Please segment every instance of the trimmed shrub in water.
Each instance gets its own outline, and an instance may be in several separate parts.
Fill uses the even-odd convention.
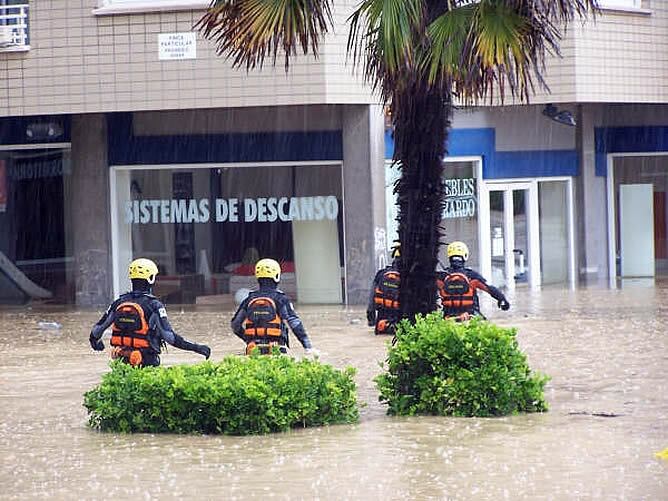
[[[388,403],[388,414],[405,415],[501,416],[521,412],[540,412],[548,410],[543,388],[550,377],[531,372],[525,356],[518,347],[515,329],[503,328],[482,320],[474,319],[467,323],[457,323],[451,320],[445,320],[436,312],[425,317],[419,316],[414,325],[406,321],[401,322],[397,334],[396,344],[389,349],[386,371],[375,379],[380,391],[380,401]]]
[[[305,359],[297,361],[287,356],[273,355],[247,357],[229,356],[216,363],[207,361],[194,365],[136,368],[118,361],[111,363],[111,371],[103,376],[101,384],[84,394],[84,406],[88,409],[90,427],[104,431],[124,432],[219,433],[241,435],[285,431],[293,428],[357,422],[359,417],[353,368],[339,370],[319,362]]]

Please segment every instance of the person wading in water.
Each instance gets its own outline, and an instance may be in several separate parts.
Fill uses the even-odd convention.
[[[112,349],[111,354],[112,358],[119,358],[134,366],[159,366],[161,349],[166,343],[180,349],[196,352],[208,359],[212,350],[206,345],[193,343],[175,333],[168,319],[165,307],[152,293],[152,287],[158,274],[158,267],[152,260],[140,258],[130,262],[128,273],[132,283],[132,291],[123,294],[113,302],[93,328],[89,337],[90,344],[94,351],[102,351],[105,347],[101,339],[106,329],[111,326],[112,330],[111,343]]]

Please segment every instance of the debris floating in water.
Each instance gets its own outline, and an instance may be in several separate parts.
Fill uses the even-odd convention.
[[[60,330],[62,327],[61,323],[55,322],[40,321],[38,324],[39,329],[44,330]]]
[[[661,459],[668,460],[668,448],[667,448],[662,451],[655,453],[655,456]]]
[[[572,411],[567,413],[570,415],[587,415],[596,417],[600,417],[611,418],[624,416],[624,414],[619,414],[611,412],[599,412],[579,411]]]

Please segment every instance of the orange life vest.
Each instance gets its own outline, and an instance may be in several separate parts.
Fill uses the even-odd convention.
[[[260,296],[252,299],[248,304],[246,308],[247,317],[244,321],[243,327],[244,331],[244,335],[247,339],[247,343],[253,341],[262,341],[261,338],[280,338],[282,334],[282,321],[278,313],[275,301],[271,298],[266,296]]]
[[[400,306],[399,301],[399,297],[400,275],[398,271],[392,269],[384,272],[379,284],[375,287],[374,294],[374,302],[376,309],[395,310],[399,310]]]
[[[149,328],[144,309],[140,304],[130,301],[120,303],[116,308],[112,328],[111,346],[131,348],[150,348],[149,337]]]
[[[443,280],[437,280],[438,290],[444,310],[461,312],[465,311],[472,312],[475,308],[475,300],[476,290],[468,276],[462,272],[452,272],[445,276]]]
[[[392,320],[388,319],[381,319],[376,323],[375,330],[375,334],[395,334],[396,330],[396,322]]]
[[[266,343],[251,341],[246,346],[246,355],[251,355],[254,349],[258,348],[260,354],[265,355],[272,354],[273,347],[277,347],[279,352],[283,354],[287,354],[288,352],[287,346],[279,344],[278,342],[270,342]]]

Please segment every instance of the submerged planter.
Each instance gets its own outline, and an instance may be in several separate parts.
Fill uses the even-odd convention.
[[[290,357],[273,355],[244,357],[228,356],[221,361],[169,367],[134,368],[119,361],[111,364],[112,371],[103,376],[101,384],[84,394],[84,405],[88,410],[90,426],[100,430],[122,432],[219,433],[241,435],[284,431],[295,428],[357,422],[359,417],[353,367],[340,370],[316,361],[306,360],[296,361]]]
[[[464,323],[445,320],[436,312],[425,317],[419,316],[414,324],[404,321],[399,325],[396,344],[390,348],[385,372],[375,379],[381,394],[380,401],[388,403],[388,414],[405,415],[501,416],[521,412],[540,412],[548,410],[544,395],[544,386],[550,377],[531,372],[525,356],[518,347],[515,329],[505,328],[477,319]]]

